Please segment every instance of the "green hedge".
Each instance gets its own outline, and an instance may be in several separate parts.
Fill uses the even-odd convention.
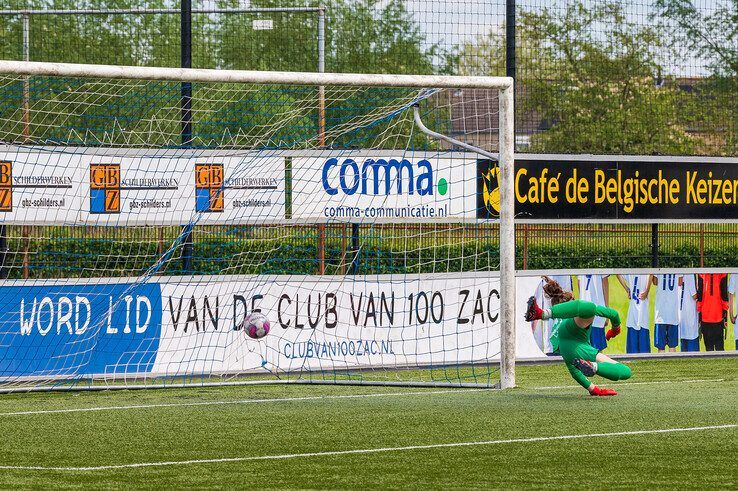
[[[29,268],[31,278],[117,276],[135,276],[149,269],[159,258],[156,243],[84,239],[49,239],[36,241],[31,248]],[[195,274],[314,274],[317,269],[317,248],[315,239],[284,240],[201,241],[194,244],[193,266]],[[469,241],[463,244],[440,245],[407,251],[394,244],[384,248],[379,240],[361,246],[359,254],[359,274],[424,273],[497,270],[499,251],[497,243],[476,243]],[[610,268],[648,268],[651,264],[651,250],[647,247],[615,247],[604,249],[572,244],[558,245],[537,245],[529,247],[527,253],[527,269]],[[691,245],[681,245],[670,249],[660,249],[659,264],[663,267],[699,267],[699,247]],[[705,248],[705,267],[734,267],[738,256],[738,246]],[[328,242],[326,250],[326,273],[335,274],[340,273],[343,254],[338,243]],[[182,274],[181,247],[171,255],[159,274]],[[10,277],[22,277],[22,255],[10,253],[6,260]],[[523,249],[517,248],[517,268],[523,268]],[[351,262],[351,254],[347,253],[346,261]]]

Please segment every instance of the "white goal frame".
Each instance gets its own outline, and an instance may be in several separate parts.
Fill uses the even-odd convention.
[[[14,61],[0,61],[0,74],[7,75],[93,78],[187,82],[306,85],[322,87],[331,86],[355,86],[463,89],[497,89],[499,93],[499,153],[497,157],[500,173],[500,315],[501,341],[500,364],[500,388],[515,387],[515,242],[514,219],[514,80],[508,77],[417,75],[326,73],[253,71],[99,65]],[[459,143],[449,137],[427,130],[416,116],[419,129],[433,137]],[[494,156],[483,150],[463,143],[464,147],[487,157]]]

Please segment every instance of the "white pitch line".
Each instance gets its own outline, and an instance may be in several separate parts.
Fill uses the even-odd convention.
[[[188,407],[270,403],[289,402],[314,401],[349,399],[426,395],[448,394],[494,390],[485,388],[475,389],[457,388],[444,390],[374,393],[294,397],[278,398],[247,399],[224,401],[206,401],[182,403],[168,403],[110,406],[43,410],[35,410],[0,413],[0,417],[55,414],[76,413],[108,411],[118,411],[136,409],[171,408]]]
[[[607,385],[618,386],[648,385],[665,384],[701,383],[718,382],[726,381],[723,379],[690,379],[686,380],[668,380],[658,381],[636,382],[614,382]],[[573,385],[551,386],[532,387],[533,390],[552,390],[576,388],[581,388],[581,385]]]
[[[593,438],[599,438],[684,432],[738,428],[738,424],[725,424],[721,425],[629,431],[606,433],[598,433],[537,437],[481,441],[444,443],[398,447],[387,447],[316,452],[239,457],[204,459],[197,459],[178,461],[145,462],[139,463],[78,467],[15,466],[9,465],[0,465],[0,470],[62,471],[71,472],[81,472],[129,469],[151,467],[160,467],[184,465],[196,465],[214,463],[227,463],[266,460],[279,460],[310,457],[339,456],[344,455],[382,453],[444,448],[487,446],[505,444],[539,442]]]

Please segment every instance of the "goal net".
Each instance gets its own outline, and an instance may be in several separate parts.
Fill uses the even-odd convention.
[[[514,385],[512,197],[506,186],[512,163],[512,105],[509,78],[277,73],[0,62],[0,390],[25,390],[99,386],[149,387],[162,385],[285,382],[482,385]],[[270,331],[263,337],[248,328],[256,311],[267,319]]]

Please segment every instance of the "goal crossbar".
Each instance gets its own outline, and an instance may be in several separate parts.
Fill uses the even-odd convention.
[[[433,88],[473,88],[506,90],[512,87],[513,79],[509,77],[420,75],[325,73],[264,71],[201,69],[158,67],[145,67],[14,61],[0,61],[0,73],[31,76],[74,77],[112,79],[147,80],[185,82],[242,83],[269,84],[314,85],[371,86]]]

